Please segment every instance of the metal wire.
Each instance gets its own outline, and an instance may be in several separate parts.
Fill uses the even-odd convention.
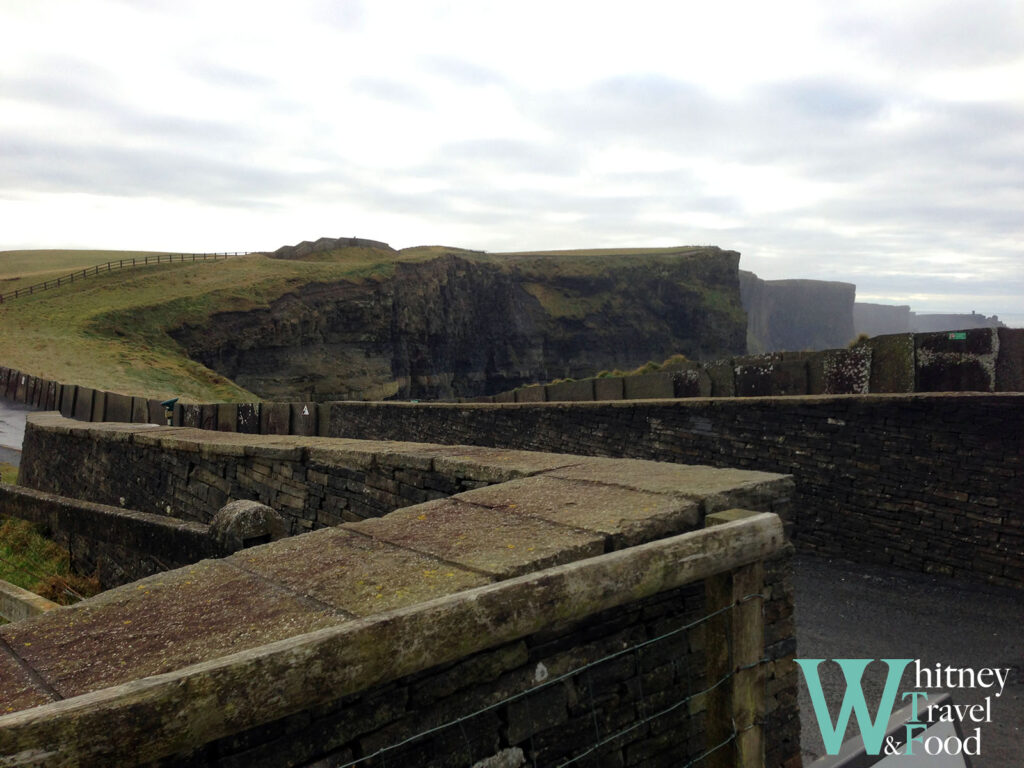
[[[378,757],[384,758],[386,753],[456,725],[461,726],[466,721],[525,697],[531,696],[548,687],[565,681],[597,666],[630,653],[637,653],[643,648],[685,632],[717,616],[730,611],[738,604],[753,599],[766,599],[763,593],[752,593],[739,598],[735,602],[658,636],[632,645],[607,655],[564,673],[550,678],[530,688],[478,709],[473,712],[424,730],[395,743],[379,749],[372,753],[337,765],[336,768],[349,768]],[[682,699],[610,735],[601,738],[593,698],[593,688],[592,681],[588,684],[591,709],[598,740],[588,749],[559,764],[557,768],[568,766],[593,753],[606,744],[674,711],[695,698],[713,691],[733,677],[739,671],[754,667],[771,660],[763,657],[756,662],[736,668],[730,663],[730,671],[703,690],[688,694]],[[732,734],[724,741],[690,761],[683,768],[688,768],[737,738],[737,731],[734,725]],[[732,648],[730,643],[729,653],[731,661]],[[689,680],[689,665],[687,665],[687,677]]]

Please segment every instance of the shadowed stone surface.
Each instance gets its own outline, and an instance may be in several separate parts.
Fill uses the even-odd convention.
[[[790,479],[772,473],[636,460],[630,462],[632,471],[625,473],[614,472],[614,464],[619,460],[594,458],[578,465],[552,471],[548,476],[566,479],[608,483],[651,493],[665,494],[679,498],[698,500],[705,514],[730,507],[740,507],[779,496],[780,491],[787,491],[793,486]]]
[[[604,551],[604,537],[524,516],[465,503],[452,498],[422,504],[396,511],[384,517],[353,524],[350,529],[417,551],[430,553],[442,559],[503,578],[599,554]]]
[[[695,528],[699,521],[699,508],[695,502],[669,495],[644,492],[617,486],[539,476],[523,480],[517,480],[460,494],[459,498],[465,501],[521,515],[541,518],[555,523],[593,531],[608,536],[616,549]]]
[[[235,551],[256,543],[265,543],[287,537],[287,529],[284,521],[276,511],[267,505],[248,500],[237,500],[229,503],[220,509],[210,523],[210,533],[224,551]]]

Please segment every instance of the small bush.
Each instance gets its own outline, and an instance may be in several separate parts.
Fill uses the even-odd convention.
[[[871,338],[869,334],[865,333],[860,333],[857,337],[849,342],[848,348],[852,349],[864,345]]]

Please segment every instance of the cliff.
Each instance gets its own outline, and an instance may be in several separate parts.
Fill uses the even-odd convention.
[[[346,259],[350,250],[380,252],[383,266],[351,280],[303,285],[257,309],[213,314],[204,324],[182,326],[171,333],[193,358],[265,399],[313,399],[445,398],[495,393],[533,381],[590,375],[604,368],[631,367],[680,352],[694,359],[724,357],[745,352],[745,320],[739,296],[738,253],[711,247],[629,251],[591,251],[494,255],[434,247],[398,252],[379,242],[343,240],[308,243],[273,254],[280,259]]]
[[[812,280],[762,280],[752,273],[740,270],[739,274],[743,308],[748,314],[747,343],[749,353],[761,353],[779,351],[819,350],[846,346],[854,337],[853,309],[856,286],[850,283]]]
[[[864,333],[870,336],[911,332],[915,333],[936,332],[977,328],[992,328],[1007,327],[994,315],[990,317],[973,312],[969,314],[925,314],[911,311],[909,306],[901,306],[857,302],[854,306],[854,323],[857,334]]]

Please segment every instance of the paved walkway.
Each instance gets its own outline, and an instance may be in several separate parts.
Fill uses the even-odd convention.
[[[22,404],[14,403],[0,399],[0,463],[7,463],[18,466],[20,462],[22,442],[24,438],[26,419],[27,414],[34,410]]]
[[[795,580],[798,656],[802,658],[913,658],[934,670],[935,663],[958,668],[1012,668],[1003,696],[991,700],[992,722],[969,726],[968,733],[981,727],[981,757],[972,759],[973,768],[1007,768],[1024,764],[1021,757],[1024,752],[1024,594],[1012,590],[963,583],[916,573],[802,556],[796,561]],[[825,752],[806,689],[801,681],[802,744],[805,766]],[[821,669],[826,698],[830,703],[841,701],[843,688],[837,666],[822,664]],[[884,680],[884,664],[872,664],[864,675],[872,713]],[[954,705],[982,703],[990,691],[951,689]],[[901,690],[913,689],[912,680],[905,679]]]

